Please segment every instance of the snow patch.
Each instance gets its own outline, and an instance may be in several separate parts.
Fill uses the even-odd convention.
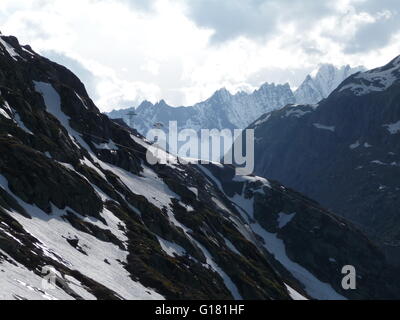
[[[293,300],[300,301],[304,301],[309,299],[306,298],[291,287],[289,285],[285,284],[286,287],[290,296]]]
[[[69,207],[63,210],[59,209],[52,205],[52,214],[48,215],[37,207],[26,203],[14,195],[18,202],[30,215],[33,219],[29,219],[14,211],[7,211],[9,215],[20,223],[27,232],[28,232],[40,242],[39,247],[52,259],[64,264],[70,268],[75,269],[90,278],[102,284],[112,290],[125,299],[162,299],[163,297],[151,289],[145,287],[139,283],[132,280],[129,273],[124,267],[123,263],[127,261],[128,252],[111,243],[102,241],[91,235],[80,231],[74,228],[63,219],[63,216],[67,215],[67,211],[74,212]],[[103,211],[102,216],[106,218],[107,222],[112,233],[122,240],[126,240],[126,236],[121,234],[121,230],[116,226],[116,218],[111,216],[111,212]],[[86,255],[82,252],[78,251],[67,242],[66,239],[79,239],[79,246],[85,251]],[[6,178],[0,175],[0,186],[9,193],[14,194],[9,190]],[[104,263],[105,259],[109,260],[110,264]],[[102,229],[107,227],[102,225]]]
[[[175,243],[173,243],[162,238],[157,236],[157,238],[159,242],[161,247],[166,254],[174,258],[176,254],[176,256],[183,256],[186,254],[186,250],[177,244]]]
[[[398,122],[390,124],[386,124],[382,126],[384,127],[393,135],[399,133],[400,133],[400,121],[398,121]]]
[[[342,87],[339,92],[346,90],[351,90],[354,94],[358,96],[362,96],[368,94],[372,92],[379,92],[384,91],[391,87],[398,79],[395,73],[399,71],[398,63],[397,65],[396,61],[391,68],[386,68],[384,67],[364,72],[354,76],[354,80],[358,80],[358,83],[351,83]]]
[[[359,141],[356,142],[348,147],[351,147],[349,148],[353,150],[359,147],[361,146],[359,145],[361,145]]]
[[[227,247],[233,252],[241,256],[242,255],[236,248],[231,241],[230,241],[224,237],[224,241]]]
[[[311,111],[304,111],[300,109],[296,109],[294,108],[286,112],[285,117],[288,117],[293,116],[297,118],[300,118],[309,113],[311,113]]]
[[[264,123],[268,121],[270,119],[271,115],[272,114],[269,114],[263,117],[255,123],[255,126],[259,126]]]
[[[291,222],[296,215],[296,213],[289,214],[283,213],[279,213],[278,220],[279,228],[281,229],[283,228]]]
[[[112,140],[106,143],[102,143],[100,144],[93,143],[97,149],[102,150],[107,150],[116,151],[120,149],[118,147]]]
[[[335,132],[335,126],[328,126],[317,123],[312,124],[318,129],[327,130],[333,132]]]
[[[18,58],[22,59],[20,55],[15,51],[15,48],[14,48],[0,36],[0,42],[5,48],[7,52],[13,59],[13,60],[18,61],[17,57]]]
[[[279,239],[276,234],[269,233],[257,223],[251,225],[253,231],[264,239],[264,245],[268,252],[274,255],[277,260],[298,280],[304,285],[307,293],[312,297],[322,300],[344,300],[346,299],[335,291],[330,284],[322,282],[318,279],[306,269],[300,265],[292,261],[287,255],[285,245],[283,240]]]

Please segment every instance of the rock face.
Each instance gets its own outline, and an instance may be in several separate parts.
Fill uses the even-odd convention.
[[[390,245],[396,248],[400,245],[400,186],[399,182],[400,164],[400,58],[398,57],[382,68],[356,74],[347,79],[325,100],[321,101],[318,105],[288,106],[278,111],[266,114],[249,127],[256,129],[256,173],[276,179],[318,201],[324,206],[356,223],[382,244]]]
[[[320,299],[344,299],[395,298],[399,296],[398,282],[392,280],[395,272],[386,262],[381,252],[350,224],[328,212],[312,201],[274,182],[258,177],[236,177],[233,167],[220,165],[205,166],[182,164],[171,155],[172,163],[151,165],[146,160],[146,154],[155,150],[142,136],[119,121],[113,121],[101,114],[87,94],[84,86],[69,70],[38,55],[28,46],[20,46],[16,38],[1,36],[0,47],[0,299],[275,299],[307,298]],[[340,286],[342,264],[352,264],[358,269],[359,290],[346,291]],[[48,287],[44,281],[50,273],[54,287]]]
[[[349,65],[338,68],[330,64],[323,64],[314,75],[308,75],[304,82],[301,85],[294,93],[297,104],[315,104],[326,98],[346,79],[353,74],[360,72],[365,71],[364,67],[351,68]]]
[[[143,102],[137,109],[131,109],[114,111],[108,114],[112,118],[122,118],[129,124],[130,119],[127,113],[134,110],[138,115],[134,118],[134,128],[144,135],[151,129],[155,123],[162,123],[167,126],[170,121],[178,121],[178,129],[186,129],[186,128],[198,130],[203,129],[242,129],[246,127],[264,113],[275,110],[295,101],[294,97],[289,85],[265,84],[251,94],[242,92],[232,95],[227,89],[222,89],[214,93],[212,97],[205,101],[189,107],[181,107],[177,108],[169,106],[163,101],[159,102],[154,105],[147,101]]]

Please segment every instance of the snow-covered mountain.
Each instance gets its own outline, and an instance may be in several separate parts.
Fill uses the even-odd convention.
[[[162,123],[167,126],[170,121],[177,121],[179,129],[189,128],[197,130],[202,129],[229,129],[244,128],[263,114],[270,111],[275,110],[295,101],[293,94],[288,84],[282,85],[268,84],[266,83],[257,90],[251,93],[240,92],[234,95],[225,89],[218,90],[208,99],[193,106],[176,108],[168,105],[163,100],[155,104],[145,101],[136,109],[118,110],[107,114],[112,118],[122,118],[129,124],[128,112],[135,111],[137,115],[134,120],[134,128],[144,135],[152,128],[155,123]]]
[[[297,104],[315,104],[326,98],[346,79],[353,74],[358,72],[365,71],[365,68],[361,66],[352,68],[349,65],[338,68],[331,64],[323,64],[312,74],[307,76],[305,80],[294,93]]]
[[[391,251],[397,250],[397,257],[400,257],[400,199],[399,195],[400,189],[399,179],[400,173],[400,56],[383,67],[355,74],[346,79],[328,98],[315,105],[306,105],[288,106],[280,110],[264,115],[249,127],[255,129],[256,145],[256,174],[267,175],[317,200],[327,207],[356,223],[383,245],[389,245]]]
[[[107,115],[114,119],[120,118],[124,119],[126,123],[131,124],[137,130],[144,136],[157,122],[167,126],[170,121],[177,121],[179,130],[188,128],[197,130],[204,129],[243,129],[264,114],[281,108],[289,104],[314,104],[327,97],[344,80],[351,75],[365,69],[361,67],[352,68],[348,65],[338,68],[330,64],[323,64],[313,75],[309,75],[298,89],[293,93],[289,85],[278,85],[266,83],[252,93],[240,92],[234,95],[225,89],[220,89],[211,97],[207,100],[188,107],[171,107],[163,100],[155,104],[145,100],[137,109],[114,110]],[[131,111],[137,114],[133,120],[128,116]]]
[[[317,203],[273,181],[254,176],[235,176],[235,167],[216,164],[204,165],[184,164],[172,155],[166,155],[173,161],[166,165],[148,163],[146,155],[159,156],[165,154],[120,121],[113,121],[99,112],[78,78],[65,68],[38,55],[28,46],[21,46],[15,37],[0,36],[0,299],[305,299],[351,299],[394,298],[399,296],[399,286],[381,252],[351,224],[320,207]],[[345,291],[341,285],[342,267],[349,264],[357,267],[359,290]],[[54,279],[53,286],[47,286],[47,279]]]

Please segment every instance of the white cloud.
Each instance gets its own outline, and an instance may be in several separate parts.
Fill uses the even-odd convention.
[[[244,0],[174,0],[80,0],[77,6],[66,0],[2,0],[0,11],[3,32],[17,36],[24,43],[31,44],[34,49],[69,67],[82,78],[95,101],[103,111],[137,104],[144,99],[155,101],[162,99],[173,105],[188,105],[207,98],[221,86],[233,90],[252,90],[264,82],[289,82],[295,87],[318,63],[329,62],[339,65],[348,64],[374,67],[387,62],[400,53],[399,31],[400,27],[394,0],[382,0],[382,8],[368,0],[347,0],[319,2],[310,1]],[[366,33],[375,37],[368,40]]]

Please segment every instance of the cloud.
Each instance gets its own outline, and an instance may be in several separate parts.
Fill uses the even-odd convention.
[[[96,100],[100,97],[97,91],[98,78],[80,62],[73,58],[69,57],[63,53],[52,50],[48,50],[50,51],[45,51],[41,52],[43,56],[53,61],[66,67],[72,71],[84,84],[88,92],[92,99]]]
[[[382,48],[383,47],[389,44],[393,37],[400,32],[400,25],[399,2],[395,0],[384,0],[378,1],[371,0],[358,3],[354,5],[356,11],[367,14],[371,19],[366,23],[361,25],[350,40],[345,47],[345,51],[349,53],[355,53]]]
[[[398,0],[339,0],[335,1],[293,0],[82,0],[75,7],[68,0],[1,0],[0,13],[1,29],[4,33],[16,35],[22,43],[30,44],[35,50],[68,67],[81,78],[98,107],[103,111],[137,105],[144,99],[154,102],[164,99],[171,105],[190,105],[206,99],[223,86],[233,91],[242,90],[252,90],[266,82],[289,83],[294,87],[298,86],[304,77],[320,63],[363,65],[372,68],[386,63],[400,52],[400,29],[397,5]]]
[[[153,9],[155,2],[154,0],[118,0],[122,3],[126,4],[132,8],[135,9],[137,9],[145,11],[150,11]],[[99,1],[108,1],[112,2],[114,0],[96,0]]]
[[[227,1],[215,0],[187,0],[188,12],[195,22],[200,26],[213,29],[215,33],[212,38],[215,42],[231,40],[239,36],[244,36],[252,38],[260,38],[265,39],[275,34],[283,24],[296,24],[302,29],[309,29],[325,16],[336,12],[335,7],[331,5],[331,1],[299,0],[231,0]]]

